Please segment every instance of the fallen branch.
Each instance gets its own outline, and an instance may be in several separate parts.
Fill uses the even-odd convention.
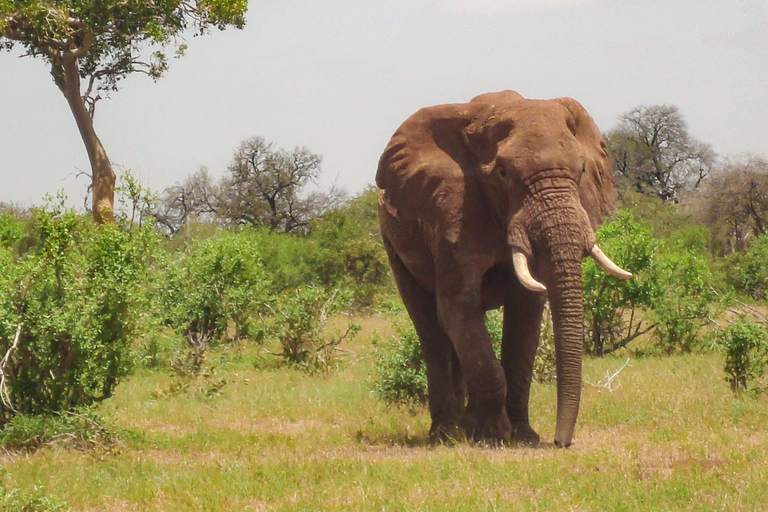
[[[613,382],[622,370],[629,366],[630,360],[631,359],[627,358],[626,362],[615,372],[611,375],[610,372],[606,372],[606,376],[595,384],[591,383],[585,379],[585,383],[589,384],[591,386],[602,389],[605,389],[612,393],[615,389],[619,389],[620,385],[617,385],[614,389]]]

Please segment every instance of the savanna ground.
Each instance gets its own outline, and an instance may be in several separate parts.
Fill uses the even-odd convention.
[[[716,354],[636,358],[613,379],[612,391],[591,385],[623,366],[625,357],[585,358],[585,386],[574,446],[566,450],[544,447],[489,447],[462,442],[434,447],[427,442],[429,415],[424,408],[390,407],[380,402],[371,391],[374,356],[370,339],[374,330],[384,337],[392,334],[390,318],[374,316],[363,321],[364,329],[355,340],[343,345],[337,370],[315,374],[271,366],[263,349],[247,343],[210,352],[207,374],[187,382],[167,373],[143,370],[122,382],[114,397],[100,404],[99,413],[113,422],[118,441],[71,446],[65,436],[32,453],[15,451],[0,454],[2,484],[30,502],[77,511],[120,510],[762,510],[768,502],[768,396],[734,395],[724,379],[722,357]],[[532,395],[532,422],[545,440],[552,440],[555,423],[556,386],[534,384]]]

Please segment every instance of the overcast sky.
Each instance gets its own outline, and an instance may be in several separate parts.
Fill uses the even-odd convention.
[[[604,132],[616,124],[619,115],[638,105],[676,104],[687,119],[691,133],[723,155],[747,152],[768,156],[768,3],[764,0],[709,1],[705,0],[392,0],[373,2],[354,0],[251,0],[247,27],[190,39],[187,56],[171,62],[171,70],[157,84],[143,76],[130,77],[113,97],[98,104],[94,125],[113,163],[130,169],[157,192],[205,166],[217,177],[224,172],[238,143],[258,134],[284,147],[304,146],[323,156],[323,187],[335,181],[355,194],[373,181],[378,158],[395,128],[420,106],[465,101],[482,92],[513,89],[530,98],[570,96],[582,102]],[[80,204],[89,179],[74,176],[80,170],[89,171],[87,156],[68,107],[41,60],[20,57],[18,53],[0,53],[0,201],[29,205],[63,187],[73,203]]]

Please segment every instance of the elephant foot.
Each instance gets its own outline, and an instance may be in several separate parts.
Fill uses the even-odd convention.
[[[540,445],[540,437],[527,422],[523,424],[519,424],[513,425],[512,432],[512,439],[515,443],[531,445]]]
[[[433,420],[429,433],[429,441],[434,444],[450,444],[462,438],[463,434],[462,430],[457,422],[438,422]]]
[[[508,440],[512,431],[512,427],[503,409],[495,413],[481,413],[479,414],[470,407],[468,407],[462,420],[461,427],[468,438],[477,441],[483,441],[498,442]]]

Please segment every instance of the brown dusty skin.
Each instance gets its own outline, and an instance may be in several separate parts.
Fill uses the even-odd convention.
[[[427,368],[433,436],[438,438],[460,426],[471,437],[497,439],[511,437],[535,443],[539,437],[530,427],[527,410],[532,366],[544,302],[541,294],[521,286],[512,265],[513,250],[526,255],[533,278],[545,285],[553,311],[558,379],[558,417],[555,442],[566,447],[572,440],[580,400],[583,321],[580,262],[595,245],[594,230],[613,206],[614,194],[611,168],[599,130],[581,104],[567,97],[544,101],[525,99],[511,90],[481,95],[466,104],[440,105],[419,110],[396,131],[380,160],[376,180],[380,189],[379,208],[382,233],[401,296],[420,336]],[[483,320],[486,309],[506,306],[501,363],[494,356]]]

